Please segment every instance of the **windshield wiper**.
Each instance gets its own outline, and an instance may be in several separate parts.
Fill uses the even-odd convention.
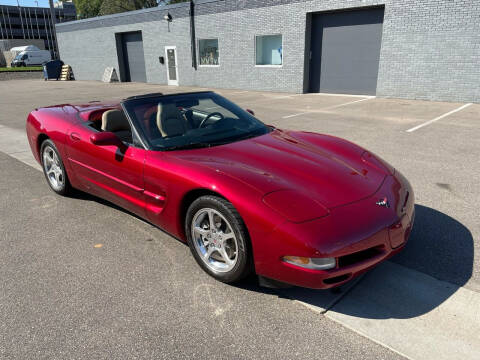
[[[202,142],[198,142],[200,143],[191,143],[185,144],[162,148],[161,150],[166,151],[182,150],[187,149],[193,149],[198,148],[211,147],[212,145],[212,143]]]
[[[243,134],[221,139],[219,141],[215,141],[214,144],[217,145],[225,144],[238,141],[244,140],[260,136],[264,134],[259,131],[264,129],[258,129],[253,131]]]
[[[170,151],[190,149],[203,148],[217,146],[226,144],[255,137],[265,134],[260,131],[265,129],[258,129],[253,131],[243,134],[221,139],[217,140],[213,140],[209,142],[195,142],[179,145],[168,147],[161,148],[160,150],[165,151]]]

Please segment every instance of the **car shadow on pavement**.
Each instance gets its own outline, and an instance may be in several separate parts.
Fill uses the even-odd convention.
[[[321,313],[330,310],[356,317],[375,319],[388,319],[392,318],[403,319],[417,317],[432,311],[448,299],[471,278],[474,258],[473,238],[471,232],[462,224],[448,215],[428,207],[415,205],[416,215],[415,224],[410,239],[405,248],[400,254],[370,271],[357,282],[353,281],[344,285],[338,291],[305,289],[296,287],[276,290],[277,295],[300,301]],[[270,293],[270,290],[265,291],[251,280],[238,285],[245,289]]]
[[[181,240],[173,236],[167,232],[134,213],[130,212],[130,211],[119,206],[107,200],[85,192],[73,188],[73,192],[68,196],[71,198],[84,201],[88,201],[95,202],[104,206],[106,206],[133,217],[142,222],[147,226],[151,226],[167,236],[174,239],[187,246],[187,244]]]
[[[392,259],[393,262],[424,273],[441,280],[461,286],[467,282],[472,275],[474,256],[474,247],[472,234],[465,226],[450,216],[431,208],[420,205],[415,205],[415,222],[410,239],[404,250]]]

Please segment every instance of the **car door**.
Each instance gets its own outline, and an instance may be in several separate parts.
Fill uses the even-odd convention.
[[[98,132],[87,123],[80,123],[68,131],[67,138],[67,154],[70,167],[73,171],[76,178],[84,190],[114,203],[138,215],[143,217],[145,213],[144,184],[143,175],[146,150],[129,144],[125,149],[121,150],[116,146],[111,145],[103,146],[95,145],[90,141],[90,137]]]
[[[167,199],[167,190],[171,184],[170,167],[168,163],[163,161],[164,155],[160,152],[152,152],[146,155],[146,158],[144,174],[145,184],[146,216],[149,221],[164,229],[168,228],[169,223],[174,222],[169,219],[165,219],[163,211],[166,205]]]

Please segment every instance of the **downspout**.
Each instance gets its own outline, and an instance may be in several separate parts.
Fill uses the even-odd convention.
[[[197,70],[196,49],[196,40],[195,31],[194,6],[195,8],[194,0],[190,0],[190,27],[191,45],[192,63],[192,67],[196,70]]]

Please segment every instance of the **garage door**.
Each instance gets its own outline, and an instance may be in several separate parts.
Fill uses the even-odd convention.
[[[122,43],[124,67],[125,77],[125,81],[140,82],[146,82],[146,75],[144,55],[143,45],[142,34],[141,32],[134,32],[130,33],[126,33],[122,34]]]
[[[375,95],[376,91],[383,23],[384,9],[376,9],[346,11],[334,13],[314,14],[312,18],[311,39],[310,92],[316,92]]]

